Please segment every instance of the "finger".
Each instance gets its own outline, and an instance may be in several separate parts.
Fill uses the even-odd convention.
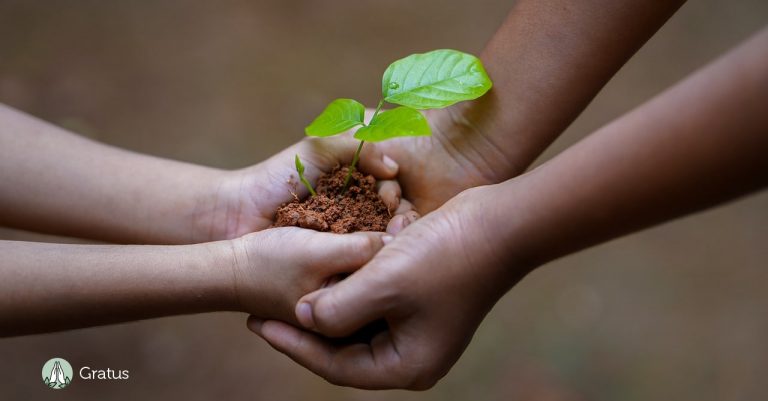
[[[323,341],[318,335],[297,329],[287,324],[276,321],[266,321],[250,316],[247,322],[247,327],[266,341],[275,349],[285,354],[295,361],[318,375],[323,376],[332,359],[333,350],[330,344]]]
[[[386,229],[387,234],[396,235],[400,232],[407,226],[406,221],[406,216],[398,214],[393,217],[389,222]]]
[[[391,179],[395,178],[398,172],[399,168],[396,162],[387,156],[383,154],[381,150],[373,143],[364,143],[359,160],[359,169],[363,172],[371,174],[378,179]]]
[[[270,321],[262,322],[249,319],[248,327],[265,340],[275,349],[333,384],[368,389],[385,389],[409,386],[409,380],[403,381],[408,375],[395,371],[399,365],[399,357],[388,334],[384,333],[376,337],[371,344],[357,344],[338,347],[317,335],[294,327],[279,321]]]
[[[347,337],[372,321],[386,318],[386,314],[395,303],[396,290],[382,281],[376,267],[369,264],[366,269],[358,272],[330,288],[324,288],[306,295],[300,299],[296,306],[295,312],[297,320],[305,327],[330,337]]]
[[[390,234],[376,232],[357,232],[350,234],[314,233],[314,238],[311,238],[302,245],[302,252],[306,252],[306,256],[311,263],[318,267],[318,271],[327,276],[343,273],[351,273],[357,270],[371,260],[378,251],[387,243],[393,239]]]
[[[386,230],[387,234],[396,235],[419,218],[418,212],[411,210],[402,214],[398,214],[393,217],[388,224]]]
[[[394,213],[399,207],[401,196],[401,189],[399,183],[393,180],[382,180],[377,182],[377,187],[378,193],[387,207],[390,213]]]
[[[402,199],[402,197],[401,196],[400,201],[398,207],[395,211],[394,213],[397,214],[404,214],[410,211],[415,211],[415,208],[411,202],[406,199]]]

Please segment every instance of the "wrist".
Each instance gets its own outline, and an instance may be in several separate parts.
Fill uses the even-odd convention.
[[[490,196],[497,200],[502,198],[504,202],[495,202],[487,208],[489,212],[485,215],[486,223],[494,234],[494,240],[501,249],[505,249],[506,258],[518,266],[525,275],[539,266],[560,256],[559,247],[550,240],[554,234],[569,229],[554,215],[558,212],[554,206],[547,206],[547,199],[539,197],[540,191],[536,184],[537,169],[497,185],[493,186]]]
[[[237,236],[229,234],[227,229],[232,200],[229,198],[233,192],[238,193],[240,183],[243,174],[241,170],[213,170],[190,178],[185,182],[190,186],[192,203],[192,208],[187,218],[192,223],[187,225],[189,232],[189,243],[202,243],[223,240],[229,240]],[[243,204],[238,199],[237,204]]]
[[[126,216],[117,215],[123,225],[140,228],[129,242],[163,244],[190,244],[211,241],[208,237],[208,232],[202,229],[201,224],[207,220],[203,216],[216,205],[217,189],[226,171],[213,168],[170,160],[154,158],[148,158],[145,162],[137,165],[135,175],[142,178],[128,192],[119,196],[124,209],[130,211]]]
[[[237,292],[237,265],[241,259],[243,254],[239,239],[203,243],[183,246],[192,250],[191,254],[197,259],[202,267],[207,273],[204,285],[205,291],[209,296],[209,303],[216,311],[242,311]]]
[[[511,144],[509,132],[514,130],[522,131],[520,121],[505,121],[499,116],[506,116],[513,113],[497,113],[500,106],[496,90],[492,89],[485,97],[469,102],[461,102],[445,109],[436,110],[437,131],[449,144],[472,162],[474,166],[488,178],[488,184],[499,183],[522,174],[543,149],[529,149],[519,143]]]
[[[540,265],[537,259],[530,251],[530,244],[526,238],[526,227],[522,224],[524,210],[518,207],[514,192],[515,187],[508,185],[512,180],[504,183],[473,188],[464,192],[459,196],[466,197],[465,204],[472,205],[468,218],[478,230],[470,235],[475,238],[477,244],[475,253],[488,256],[490,263],[484,264],[486,268],[483,274],[494,287],[493,291],[499,298],[523,277]]]
[[[264,269],[270,258],[265,252],[261,245],[269,242],[268,237],[262,232],[256,232],[231,240],[216,242],[222,245],[222,250],[225,254],[226,260],[223,264],[225,268],[221,271],[228,275],[228,286],[222,290],[231,311],[243,312],[256,315],[260,317],[269,316],[269,307],[273,306],[270,301],[269,293],[273,293],[271,284],[276,277],[270,277],[266,274]],[[267,245],[267,249],[274,249],[274,247]],[[281,259],[285,256],[280,254]]]

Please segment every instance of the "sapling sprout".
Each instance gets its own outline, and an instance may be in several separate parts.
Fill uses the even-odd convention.
[[[317,194],[307,179],[305,178],[304,173],[305,169],[299,158],[298,153],[295,156],[295,164],[300,180],[310,192],[311,196],[316,196]]]
[[[492,87],[492,83],[479,59],[472,55],[451,49],[440,49],[421,54],[414,54],[394,62],[385,70],[382,80],[382,97],[368,123],[364,122],[365,107],[361,103],[351,99],[335,99],[324,110],[305,130],[306,135],[320,137],[332,136],[359,126],[354,135],[360,142],[349,167],[344,183],[344,192],[347,188],[351,177],[355,171],[364,142],[377,142],[404,136],[431,136],[431,130],[426,119],[418,110],[444,108],[461,101],[476,99],[484,94]],[[315,195],[310,185],[303,177],[303,170],[297,155],[296,166],[301,180]],[[400,105],[392,109],[381,111],[385,102]]]

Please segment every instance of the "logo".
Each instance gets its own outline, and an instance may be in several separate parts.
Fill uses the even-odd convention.
[[[42,372],[42,378],[45,385],[53,389],[61,389],[70,385],[73,377],[73,370],[71,365],[65,360],[61,358],[52,358],[43,365]]]

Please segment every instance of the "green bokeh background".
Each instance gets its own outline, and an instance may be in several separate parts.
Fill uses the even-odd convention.
[[[245,329],[245,314],[223,313],[169,318],[60,333],[0,340],[0,399],[133,400],[137,399],[360,400],[768,400],[768,319],[765,312],[768,307],[768,194],[761,193],[728,205],[638,233],[546,265],[526,278],[495,307],[456,366],[434,389],[419,394],[400,391],[369,392],[331,386],[274,351]],[[302,137],[304,127],[332,98],[351,97],[375,106],[384,67],[400,56],[437,48],[454,48],[477,54],[512,6],[501,0],[284,1],[0,1],[0,101],[100,141],[145,153],[226,168],[235,168],[255,163]],[[748,36],[768,22],[768,1],[701,0],[688,3],[618,74],[541,160],[546,160],[609,121],[635,107]],[[42,363],[57,354],[76,366],[130,370],[130,380],[81,382],[59,393],[44,388],[37,377]],[[73,241],[2,229],[0,238]]]

